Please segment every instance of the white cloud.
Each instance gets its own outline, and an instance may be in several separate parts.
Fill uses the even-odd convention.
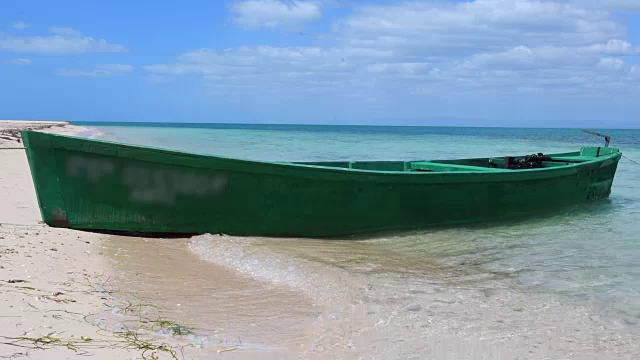
[[[25,58],[16,58],[11,60],[5,61],[6,64],[19,65],[29,65],[33,62],[29,59]]]
[[[471,56],[466,64],[467,66],[476,67],[510,68],[514,69],[523,68],[557,68],[562,67],[575,68],[581,66],[592,65],[598,60],[600,55],[610,55],[619,56],[634,55],[639,52],[638,47],[633,47],[628,42],[617,39],[612,39],[605,43],[596,44],[579,47],[571,46],[546,46],[534,47],[518,46],[505,51],[492,53],[482,53]]]
[[[632,12],[640,12],[640,1],[636,0],[574,0],[574,4],[584,7],[600,9],[609,11]]]
[[[367,71],[374,73],[387,73],[410,74],[415,74],[419,72],[430,68],[428,63],[404,63],[378,63],[366,66]]]
[[[601,58],[598,63],[597,66],[605,70],[609,70],[616,71],[623,69],[625,67],[625,63],[623,60],[619,58],[605,57],[606,58]]]
[[[313,1],[292,1],[270,0],[247,0],[234,3],[230,8],[234,15],[234,21],[238,26],[249,29],[270,28],[287,28],[296,27],[308,22],[315,20],[321,17],[321,13],[319,4]]]
[[[289,75],[295,73],[316,74],[352,71],[355,67],[365,64],[373,59],[388,59],[393,54],[388,51],[379,51],[370,49],[348,48],[292,47],[281,47],[260,46],[256,47],[242,47],[219,50],[211,49],[199,49],[180,55],[175,64],[161,64],[145,66],[145,70],[151,73],[169,75],[184,75],[188,74],[211,75],[278,73],[285,73]]]
[[[601,53],[611,55],[634,55],[640,53],[640,47],[636,46],[633,46],[629,43],[625,41],[617,39],[613,39],[604,44],[595,44],[590,46],[589,50],[595,53]]]
[[[353,15],[342,21],[334,29],[348,44],[363,46],[385,47],[410,51],[417,55],[459,54],[463,55],[493,49],[504,49],[505,47],[574,44],[578,46],[598,42],[603,42],[624,36],[623,26],[606,13],[597,11],[591,11],[560,3],[525,0],[475,0],[477,1],[454,3],[430,2],[402,3],[398,5],[376,6],[364,6]]]
[[[40,36],[13,36],[0,33],[0,51],[6,51],[20,53],[26,53],[56,55],[88,53],[98,53],[121,52],[127,51],[123,45],[109,43],[105,40],[82,35],[81,33],[71,28],[50,28],[52,35]]]
[[[99,78],[106,77],[125,76],[135,69],[132,65],[124,64],[99,64],[94,67],[96,68],[91,70],[73,69],[58,69],[55,71],[56,75],[62,76],[77,77],[88,77]]]
[[[572,3],[528,0],[477,0],[469,2],[396,2],[386,5],[356,5],[354,12],[336,23],[321,39],[326,46],[289,47],[253,46],[222,49],[198,49],[179,55],[173,63],[149,65],[144,68],[148,73],[165,76],[200,76],[211,87],[239,96],[253,93],[298,95],[311,92],[328,96],[347,96],[353,94],[370,98],[384,98],[388,95],[408,95],[449,94],[478,91],[511,94],[515,92],[574,94],[603,92],[614,84],[622,86],[635,86],[630,82],[632,69],[624,58],[639,54],[639,48],[628,40],[624,25],[606,11],[578,6]]]
[[[51,33],[63,36],[74,37],[80,37],[82,34],[77,30],[70,27],[50,27],[49,30]]]
[[[540,66],[540,62],[544,57],[544,55],[535,51],[528,47],[524,46],[518,46],[506,51],[494,53],[482,53],[473,55],[466,64],[467,66],[472,67],[531,67]]]
[[[18,22],[14,22],[11,26],[15,29],[21,30],[26,29],[30,27],[31,27],[31,25],[27,23],[19,21]]]

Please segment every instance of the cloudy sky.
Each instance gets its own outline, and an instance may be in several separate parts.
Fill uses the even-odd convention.
[[[306,123],[575,127],[640,127],[640,0],[427,0],[419,1],[357,0],[258,0],[174,2],[166,1],[59,1],[1,0],[0,13],[0,118],[59,119],[74,121],[173,121],[196,122]]]

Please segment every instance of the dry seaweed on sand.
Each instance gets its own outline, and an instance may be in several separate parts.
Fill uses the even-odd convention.
[[[95,339],[85,336],[78,338],[63,338],[57,337],[52,333],[38,337],[23,336],[15,337],[0,336],[5,341],[0,341],[2,344],[26,349],[25,356],[29,356],[29,352],[39,350],[46,350],[56,348],[64,348],[73,351],[79,355],[91,355],[90,350],[94,350],[104,348],[134,350],[142,351],[141,355],[143,359],[158,359],[158,353],[163,353],[175,360],[179,359],[177,351],[171,346],[164,343],[157,343],[151,340],[143,338],[136,332],[127,330],[127,331],[113,334],[117,339]]]

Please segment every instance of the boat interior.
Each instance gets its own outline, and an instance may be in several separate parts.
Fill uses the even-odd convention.
[[[617,152],[617,149],[595,147],[591,148],[583,148],[578,152],[547,155],[540,153],[531,155],[448,160],[416,161],[352,161],[330,162],[295,162],[299,164],[336,168],[378,171],[401,172],[499,172],[528,169],[560,167],[594,160],[598,157]]]

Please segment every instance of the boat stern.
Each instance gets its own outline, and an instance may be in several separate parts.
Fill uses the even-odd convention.
[[[56,163],[57,163],[56,154],[51,138],[45,135],[30,131],[22,131],[21,136],[23,140],[32,178],[34,185],[42,219],[47,225],[54,227],[68,227],[68,218],[59,184],[60,184],[60,177],[65,174],[58,174]]]

